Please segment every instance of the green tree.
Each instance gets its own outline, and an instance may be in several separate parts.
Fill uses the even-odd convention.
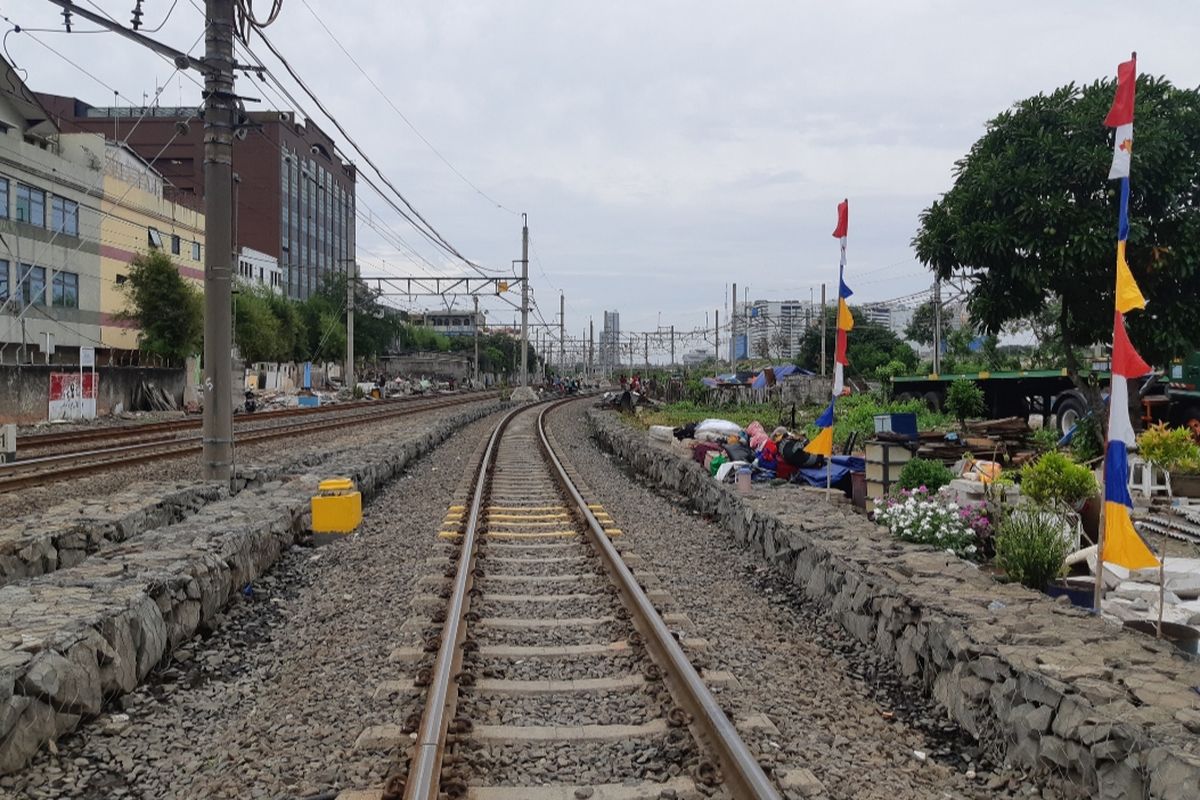
[[[848,374],[874,377],[878,367],[898,360],[908,372],[917,367],[918,359],[914,350],[885,326],[868,320],[862,310],[852,308],[856,321],[854,329],[848,334],[847,357],[850,363]],[[821,339],[819,326],[807,329],[799,342],[799,353],[795,363],[799,366],[815,371],[820,369]],[[826,314],[826,350],[827,368],[832,369],[834,351],[836,340],[836,323],[834,314]]]
[[[930,346],[934,343],[935,320],[934,305],[933,301],[927,301],[916,308],[910,321],[905,329],[905,339],[921,345]]]
[[[117,318],[135,322],[140,329],[139,348],[179,362],[201,350],[203,338],[203,300],[201,292],[194,286],[183,279],[167,255],[158,250],[147,254],[140,254],[131,259],[128,280],[121,288],[126,293],[127,305]]]
[[[271,291],[264,286],[241,287],[234,297],[234,333],[235,343],[242,358],[249,362],[267,362],[284,361],[291,358],[293,349],[284,338],[283,323],[276,314],[271,298]]]
[[[1113,81],[1101,81],[1082,87],[1071,84],[1021,101],[989,122],[985,133],[955,166],[953,188],[924,211],[913,243],[919,259],[943,279],[964,274],[973,281],[968,301],[971,318],[985,333],[997,334],[1006,323],[1036,318],[1054,307],[1056,346],[1074,378],[1082,367],[1077,348],[1111,339],[1119,184],[1108,180],[1112,132],[1101,125],[1115,92]],[[1200,90],[1175,88],[1166,79],[1142,76],[1137,87],[1137,149],[1133,164],[1128,261],[1150,305],[1148,312],[1129,315],[1130,336],[1145,357],[1160,364],[1200,345],[1200,213]]]

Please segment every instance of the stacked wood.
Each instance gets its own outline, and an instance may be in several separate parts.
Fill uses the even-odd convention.
[[[967,422],[965,435],[960,433],[957,438],[947,439],[945,433],[933,431],[920,433],[919,457],[940,460],[948,464],[956,462],[969,452],[977,459],[992,460],[1011,466],[1017,466],[1030,460],[1036,456],[1036,451],[1029,439],[1032,431],[1023,417],[1008,417],[999,419]]]

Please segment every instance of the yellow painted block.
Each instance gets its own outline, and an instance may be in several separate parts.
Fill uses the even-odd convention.
[[[336,478],[323,481],[318,485],[320,493],[311,499],[312,522],[310,527],[314,533],[351,533],[361,524],[362,518],[361,493],[355,490],[352,480],[346,478]]]

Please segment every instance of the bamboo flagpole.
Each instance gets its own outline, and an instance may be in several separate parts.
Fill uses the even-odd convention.
[[[852,294],[843,280],[846,261],[846,251],[848,227],[848,198],[838,204],[838,220],[833,236],[839,239],[840,246],[838,311],[836,316],[837,328],[833,378],[830,405],[815,422],[821,432],[804,448],[807,453],[823,456],[826,460],[826,501],[831,503],[834,412],[836,399],[841,395],[844,388],[844,368],[848,363],[846,356],[846,337],[853,324],[853,319],[845,300]]]
[[[1136,52],[1129,61],[1119,64],[1115,99],[1105,121],[1106,126],[1115,128],[1113,159],[1108,179],[1120,179],[1119,211],[1112,357],[1107,432],[1103,470],[1104,480],[1104,501],[1098,538],[1094,594],[1094,610],[1098,613],[1102,607],[1105,561],[1130,569],[1148,568],[1161,565],[1134,529],[1130,514],[1133,505],[1128,485],[1127,449],[1136,443],[1128,406],[1129,392],[1128,381],[1149,374],[1150,368],[1135,350],[1126,331],[1124,314],[1135,309],[1144,309],[1146,304],[1126,259],[1126,245],[1129,229],[1129,183],[1133,137],[1133,125],[1136,82]]]

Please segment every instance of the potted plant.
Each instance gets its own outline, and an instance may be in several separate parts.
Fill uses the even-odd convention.
[[[1138,453],[1141,458],[1170,475],[1172,493],[1177,496],[1190,497],[1200,497],[1200,445],[1196,444],[1189,429],[1181,427],[1172,428],[1163,423],[1159,423],[1146,429],[1137,439]]]

